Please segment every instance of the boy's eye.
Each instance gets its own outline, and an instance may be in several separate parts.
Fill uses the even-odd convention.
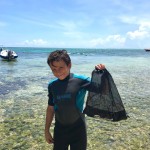
[[[60,69],[52,69],[52,72],[56,72],[62,70],[64,68],[62,67],[58,68]]]
[[[54,70],[53,68],[52,72],[56,72],[55,68]]]

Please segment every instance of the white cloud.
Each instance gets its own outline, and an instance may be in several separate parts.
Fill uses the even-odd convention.
[[[86,23],[84,21],[80,21],[76,22],[69,20],[71,21],[60,21],[57,23],[62,30],[61,31],[64,36],[68,38],[77,39],[78,39],[82,38],[85,34],[85,33],[81,31],[83,27],[83,25],[84,27]]]
[[[25,22],[26,23],[33,24],[39,26],[41,26],[49,28],[59,28],[57,26],[53,24],[46,21],[45,23],[45,21],[41,21],[37,19],[32,18],[28,19],[18,17],[14,17],[13,15],[13,19],[19,20]]]
[[[138,20],[137,22],[137,17],[133,16],[119,16],[119,18],[123,23],[132,24],[137,24]]]
[[[64,36],[65,35],[70,38],[77,39],[83,38],[82,37],[83,32],[82,34],[82,32],[74,31],[66,31],[68,32],[64,32]]]
[[[106,41],[110,42],[111,41],[112,41],[119,43],[124,43],[125,42],[125,38],[124,37],[120,37],[122,36],[118,34],[116,35],[109,35],[106,39]]]
[[[105,38],[101,38],[93,39],[90,41],[91,45],[95,47],[98,46],[105,46],[103,45],[108,46],[108,44],[112,46],[119,45],[121,46],[124,45],[124,44],[126,40],[125,38],[118,34],[116,35],[110,35]]]
[[[90,42],[94,47],[99,45],[103,45],[105,42],[105,40],[101,38],[95,38],[97,39],[92,39]]]
[[[25,41],[21,43],[21,45],[28,46],[46,46],[48,42],[42,39],[35,39],[31,41],[27,40],[25,40]]]
[[[129,39],[132,39],[130,40],[141,38],[141,39],[147,37],[148,36],[148,32],[144,31],[137,30],[132,32],[127,32],[127,37],[128,35]]]
[[[127,32],[127,37],[132,40],[135,39],[143,39],[149,37],[150,37],[150,22],[144,22],[140,23],[138,30],[132,31]]]
[[[141,24],[139,28],[141,30],[148,30],[150,33],[150,22],[141,22]]]

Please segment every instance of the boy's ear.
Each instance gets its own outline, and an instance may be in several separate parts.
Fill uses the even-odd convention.
[[[67,66],[71,68],[72,64],[71,63]]]

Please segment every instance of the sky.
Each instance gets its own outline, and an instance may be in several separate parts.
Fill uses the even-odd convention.
[[[40,47],[63,48],[136,48],[150,48],[150,0],[0,0],[0,45],[3,45],[5,47]]]

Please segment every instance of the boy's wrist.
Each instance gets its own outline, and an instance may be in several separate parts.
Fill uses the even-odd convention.
[[[50,128],[45,128],[45,133],[49,132]]]
[[[45,134],[46,134],[50,132],[49,130],[45,130]]]

